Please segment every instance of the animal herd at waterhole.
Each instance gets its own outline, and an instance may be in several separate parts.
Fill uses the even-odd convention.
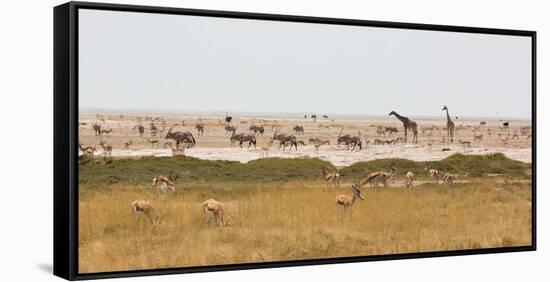
[[[356,135],[342,134],[345,128],[342,126],[335,141],[337,147],[354,152],[366,149],[368,145],[377,146],[388,146],[411,143],[417,145],[419,135],[423,136],[425,145],[432,148],[439,132],[440,138],[439,142],[441,151],[449,150],[447,144],[454,143],[459,131],[471,130],[473,137],[470,141],[462,137],[457,140],[465,149],[485,139],[494,139],[505,147],[510,142],[522,139],[531,140],[531,126],[513,127],[509,121],[501,120],[496,128],[489,128],[486,121],[481,121],[476,125],[456,125],[451,116],[448,109],[445,105],[441,110],[446,113],[444,126],[431,125],[419,126],[418,123],[393,111],[389,113],[402,123],[403,136],[395,137],[401,131],[395,126],[370,125],[376,132],[372,139],[361,136],[361,130]],[[237,124],[232,116],[226,115],[220,122],[224,129],[230,145],[238,144],[241,149],[244,145],[248,148],[252,147],[259,152],[261,158],[267,157],[269,151],[273,150],[274,142],[278,142],[278,150],[298,150],[299,146],[312,146],[317,154],[321,146],[329,146],[332,140],[321,138],[321,135],[301,140],[306,131],[303,125],[297,124],[292,127],[293,133],[281,133],[282,127],[275,122],[271,122],[272,135],[258,146],[258,137],[263,136],[269,126],[256,124],[256,120],[248,121],[242,120]],[[185,156],[185,150],[197,145],[197,139],[203,138],[208,126],[199,118],[195,121],[196,137],[189,130],[175,131],[176,126],[186,126],[185,119],[181,123],[173,123],[169,126],[167,120],[161,117],[137,116],[135,125],[132,129],[135,133],[135,138],[140,138],[142,142],[150,143],[151,148],[170,148],[173,157],[178,155]],[[369,185],[374,188],[381,185],[385,187],[389,186],[398,175],[396,166],[368,174],[362,179],[356,178],[351,185],[351,194],[341,194],[334,199],[338,211],[350,209],[358,200],[365,200],[360,188]],[[96,121],[91,125],[98,145],[78,143],[83,159],[93,159],[99,145],[104,159],[110,159],[114,146],[108,142],[114,128],[105,128],[105,116],[96,113]],[[213,215],[217,226],[228,226],[231,217],[226,217],[223,203],[209,198],[200,205],[208,225]],[[154,205],[149,201],[141,199],[131,202],[131,209],[137,220],[142,214],[153,224],[160,222]],[[176,190],[176,184],[180,176],[171,172],[168,176],[160,175],[153,178],[151,187],[163,195]],[[427,161],[425,168],[434,183],[443,183],[451,187],[457,175],[452,172],[442,172],[432,167]],[[341,175],[336,172],[330,172],[323,166],[320,170],[320,175],[326,183],[326,188],[340,188]],[[315,115],[305,115],[303,120],[318,124],[318,131],[337,126],[335,120],[325,115],[319,118]],[[412,171],[406,171],[403,177],[404,187],[413,188],[416,177]],[[128,138],[120,143],[125,151],[137,143],[135,139]],[[143,124],[149,121],[149,135]],[[238,133],[239,127],[248,128],[244,132]],[[118,118],[122,121],[125,117],[121,114]],[[81,122],[79,126],[88,126],[88,124]]]

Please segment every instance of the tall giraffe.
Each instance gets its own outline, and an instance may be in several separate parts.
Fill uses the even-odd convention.
[[[454,122],[450,118],[447,106],[443,106],[442,111],[446,111],[447,124],[448,138],[451,142],[453,142],[455,126]]]
[[[394,111],[390,111],[389,115],[393,115],[403,123],[405,136],[405,142],[407,142],[407,130],[411,130],[413,134],[413,143],[417,143],[417,123],[413,121],[406,117],[400,115]]]

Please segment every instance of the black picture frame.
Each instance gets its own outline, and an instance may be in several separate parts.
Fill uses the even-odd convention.
[[[527,251],[536,251],[536,163],[536,138],[537,134],[536,109],[536,32],[532,31],[407,23],[298,16],[206,10],[144,6],[94,3],[88,2],[70,2],[54,8],[54,263],[54,275],[70,280],[173,274],[217,271],[297,266],[343,263],[465,255]],[[83,274],[78,274],[78,192],[78,146],[78,9],[84,9],[200,16],[275,21],[377,27],[470,33],[523,36],[531,38],[532,46],[532,129],[532,244],[528,246],[414,253],[341,258],[272,262],[160,269]]]

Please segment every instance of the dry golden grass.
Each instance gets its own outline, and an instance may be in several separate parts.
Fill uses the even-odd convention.
[[[457,184],[450,188],[442,185],[424,184],[411,189],[397,188],[362,189],[365,199],[356,203],[346,214],[343,221],[338,221],[334,198],[341,193],[350,194],[349,183],[342,184],[343,190],[326,190],[322,181],[254,182],[245,183],[233,182],[216,183],[203,181],[181,184],[175,194],[162,197],[149,191],[147,187],[114,184],[101,189],[80,184],[79,227],[79,269],[80,273],[205,265],[371,255],[530,245],[531,235],[531,183],[518,181],[502,183],[496,178],[475,178],[469,183]],[[232,216],[230,225],[226,227],[207,226],[199,204],[210,197],[225,203],[227,216]],[[143,217],[135,221],[129,204],[136,199],[146,199],[156,207],[163,221],[157,225],[151,225]]]

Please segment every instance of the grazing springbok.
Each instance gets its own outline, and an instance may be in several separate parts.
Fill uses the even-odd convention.
[[[181,151],[181,155],[185,156],[185,148],[180,148],[176,146],[171,146],[171,150],[172,156],[173,157],[177,156]]]
[[[379,187],[380,182],[385,187],[387,187],[388,183],[388,181],[392,179],[396,172],[396,168],[392,166],[390,172],[380,171],[374,172],[368,175],[366,179],[361,183],[359,187],[361,187],[367,184],[371,184],[371,187]]]
[[[474,141],[479,141],[481,142],[483,138],[483,134],[478,135],[474,134]]]
[[[214,215],[216,222],[217,226],[226,226],[229,224],[231,217],[227,217],[227,221],[224,222],[224,216],[225,212],[224,208],[224,204],[220,202],[213,199],[209,199],[202,203],[202,207],[205,217],[205,222],[208,226],[209,225],[211,216],[209,216],[209,213]]]
[[[85,145],[79,142],[78,145],[79,145],[79,149],[84,153],[87,150],[92,148],[92,146]]]
[[[357,199],[364,200],[364,198],[360,191],[359,181],[360,180],[356,179],[351,188],[353,195],[351,196],[342,194],[337,196],[335,200],[336,206],[338,213],[338,218],[341,219],[342,212],[346,210],[346,208],[351,208],[356,201]]]
[[[457,175],[455,175],[451,173],[445,173],[441,178],[443,182],[444,183],[448,185],[452,185],[456,176]]]
[[[340,175],[337,173],[336,172],[332,173],[328,173],[325,167],[322,167],[321,170],[320,174],[322,175],[326,183],[326,188],[329,189],[331,185],[338,188],[340,187],[339,183]]]
[[[131,145],[132,145],[133,141],[132,140],[128,140],[130,141],[124,142],[124,149],[127,150],[128,150]]]
[[[415,176],[413,172],[409,171],[408,171],[405,176],[405,186],[408,188],[414,188],[414,184]]]
[[[150,202],[143,200],[136,200],[131,203],[132,208],[132,212],[134,215],[135,220],[137,220],[140,214],[144,214],[149,220],[151,224],[159,223],[158,222],[158,217],[153,206]]]
[[[163,145],[163,148],[173,147],[173,145],[174,145],[172,141],[168,140],[169,141],[165,141]]]
[[[172,178],[172,173],[171,171],[168,177],[161,175],[153,178],[152,185],[152,186],[155,191],[159,191],[165,194],[167,189],[168,189],[174,193],[176,189],[175,184],[178,178],[178,177],[177,173],[176,176]]]
[[[471,142],[469,141],[464,141],[459,139],[459,143],[463,145],[463,149],[466,150],[467,146],[469,149],[471,146]]]
[[[394,133],[397,133],[398,131],[399,130],[395,127],[385,127],[384,130],[389,133],[389,137],[390,136]]]
[[[86,150],[83,150],[83,156],[86,158],[94,159],[93,158],[95,150],[96,152],[97,150],[95,146],[93,147],[88,147],[84,149]]]
[[[427,162],[426,161],[425,168],[425,169],[431,177],[433,181],[433,182],[437,184],[439,182],[440,176],[441,174],[439,170],[432,168],[429,167],[429,163]]]

